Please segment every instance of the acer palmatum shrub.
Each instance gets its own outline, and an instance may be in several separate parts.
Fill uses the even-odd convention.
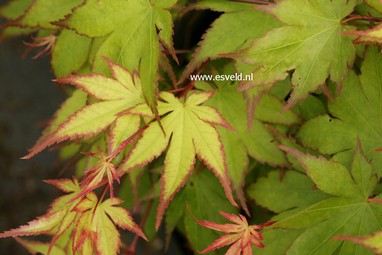
[[[380,45],[382,41],[382,2],[377,0],[281,0],[277,1],[255,0],[226,1],[222,0],[183,1],[169,0],[55,0],[13,0],[2,6],[0,12],[6,21],[1,32],[2,39],[26,35],[25,45],[36,51],[35,58],[50,54],[52,69],[56,77],[53,82],[62,85],[67,93],[67,98],[35,144],[22,159],[28,159],[60,142],[60,157],[75,163],[65,173],[66,177],[45,181],[65,193],[52,203],[45,214],[17,228],[0,233],[1,238],[12,237],[33,254],[137,254],[137,242],[152,246],[163,224],[166,234],[163,241],[168,245],[174,232],[182,237],[184,249],[199,253],[235,255],[266,254],[365,254],[382,253],[382,210],[379,177],[382,172],[382,59]],[[192,24],[206,9],[211,17],[216,17],[197,45],[190,49],[174,46],[173,37],[186,41],[195,39],[194,28],[174,29],[174,24]],[[135,238],[121,240],[121,231],[131,231]],[[48,239],[24,238],[35,235],[46,235]]]

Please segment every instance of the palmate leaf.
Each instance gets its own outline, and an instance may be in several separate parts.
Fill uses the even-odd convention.
[[[285,165],[287,162],[282,151],[280,151],[273,135],[263,122],[285,125],[291,125],[299,123],[299,117],[291,110],[282,113],[283,103],[276,98],[270,95],[264,96],[258,106],[255,116],[252,121],[251,128],[247,128],[246,103],[241,93],[237,92],[237,84],[232,85],[225,82],[220,83],[214,83],[218,90],[213,90],[216,94],[205,104],[216,108],[231,125],[235,128],[236,132],[233,132],[225,128],[219,127],[217,128],[222,140],[227,160],[227,164],[234,188],[238,196],[242,199],[244,199],[242,188],[244,186],[245,174],[249,163],[249,159],[248,155],[260,162],[272,165]]]
[[[213,125],[219,125],[227,128],[231,128],[221,115],[213,108],[201,105],[213,95],[213,92],[192,92],[184,101],[180,100],[173,95],[167,92],[163,92],[159,94],[161,100],[158,107],[159,113],[166,116],[161,118],[162,131],[159,122],[152,122],[142,134],[142,138],[136,144],[120,167],[121,171],[126,172],[131,170],[138,166],[143,166],[157,157],[165,150],[168,144],[170,144],[166,155],[162,177],[162,184],[161,197],[156,220],[156,227],[158,228],[162,219],[164,211],[175,194],[184,184],[192,172],[195,162],[196,155],[218,177],[226,193],[227,197],[232,204],[236,205],[232,195],[223,146],[218,133]],[[139,109],[131,109],[130,113],[140,114]],[[149,114],[147,110],[141,114]]]
[[[112,1],[100,0],[90,0],[85,2],[82,6],[76,9],[73,14],[60,23],[65,26],[76,31],[77,33],[91,37],[101,37],[108,36],[97,51],[93,66],[94,71],[104,73],[107,69],[102,57],[107,57],[131,71],[138,70],[141,75],[143,93],[146,100],[151,109],[154,110],[156,106],[157,88],[156,84],[157,79],[159,52],[159,40],[172,54],[175,58],[172,40],[172,19],[170,13],[167,9],[176,3],[176,0],[158,0],[154,1],[144,0],[131,1],[119,0]]]
[[[57,119],[46,134],[43,135],[25,158],[30,158],[45,148],[59,142],[66,140],[70,140],[78,138],[88,138],[96,135],[109,126],[119,118],[118,114],[144,102],[139,78],[136,74],[132,75],[124,69],[108,60],[106,60],[108,63],[114,78],[109,78],[102,75],[88,75],[70,76],[61,78],[55,81],[62,83],[70,83],[92,96],[101,101],[86,106],[68,117],[65,121],[57,125],[58,121]],[[139,116],[134,116],[132,119],[132,127],[138,130],[139,126],[136,125]],[[70,108],[64,107],[61,111],[69,109]]]
[[[145,235],[139,227],[133,220],[128,211],[119,205],[124,202],[117,198],[110,198],[100,202],[94,193],[88,193],[84,198],[77,198],[81,190],[77,180],[62,179],[58,180],[51,180],[47,182],[70,194],[68,194],[56,199],[46,214],[27,224],[16,229],[10,230],[0,234],[0,238],[25,236],[45,234],[54,236],[50,244],[39,243],[18,239],[28,250],[45,254],[57,254],[65,247],[65,254],[94,254],[105,255],[118,254],[120,243],[120,236],[116,226],[122,229],[130,231],[145,239]],[[64,240],[59,240],[63,237]],[[90,249],[88,253],[85,252]]]
[[[287,210],[297,208],[302,209],[328,197],[326,194],[317,189],[313,189],[314,184],[307,176],[296,171],[287,171],[281,179],[280,171],[272,171],[265,177],[259,178],[257,182],[249,186],[246,193],[252,198],[255,199],[258,204],[276,213],[280,213]]]
[[[218,181],[212,173],[203,168],[202,170],[194,173],[187,182],[184,188],[176,194],[166,211],[166,230],[168,237],[177,225],[182,227],[179,229],[184,229],[186,235],[192,247],[195,251],[200,251],[206,247],[219,237],[219,233],[215,231],[203,227],[196,222],[195,218],[207,220],[219,223],[224,223],[224,218],[220,216],[219,211],[224,211],[234,214],[238,214],[238,209],[228,202],[223,190]],[[212,251],[207,254],[213,255],[218,254],[217,251]]]
[[[274,224],[272,228],[290,229],[294,234],[296,229],[301,233],[282,254],[329,254],[354,254],[365,255],[371,253],[365,249],[354,244],[340,240],[332,240],[335,235],[364,235],[382,229],[382,206],[368,201],[378,181],[375,171],[366,158],[359,144],[354,155],[350,171],[340,163],[328,160],[322,157],[315,157],[287,147],[281,147],[297,159],[317,188],[327,194],[320,201],[316,201],[304,208],[299,197],[295,197],[297,209],[293,208],[292,198],[288,198],[290,209],[280,213],[274,219],[279,221]],[[276,200],[285,198],[285,190],[274,189],[274,196],[271,201],[263,200],[262,204],[266,206]],[[262,187],[266,181],[262,180]],[[255,183],[254,192],[257,185]]]
[[[239,54],[238,59],[253,64],[253,73],[256,78],[254,82],[242,85],[241,90],[246,90],[259,85],[267,85],[286,78],[290,70],[294,70],[292,81],[294,89],[288,101],[289,108],[306,97],[308,93],[318,88],[318,86],[324,83],[329,75],[332,81],[340,83],[343,79],[347,71],[347,66],[351,65],[355,56],[355,49],[349,36],[341,35],[341,32],[347,30],[347,26],[341,24],[342,19],[351,13],[356,2],[355,0],[321,1],[289,0],[283,0],[274,5],[272,4],[261,8],[277,17],[285,25],[279,28],[273,29],[262,38],[255,40],[251,46]]]
[[[67,194],[58,198],[51,204],[50,208],[46,214],[30,222],[26,225],[21,226],[18,228],[6,231],[0,234],[0,238],[11,237],[27,236],[44,234],[47,235],[54,235],[49,247],[53,248],[56,240],[60,238],[75,220],[76,213],[72,211],[78,199],[72,203],[68,203],[75,198],[80,191],[80,188],[77,179],[69,180],[71,179],[62,179],[58,180],[50,180],[46,182],[69,194]]]
[[[231,246],[225,254],[252,255],[252,245],[253,245],[259,248],[265,248],[264,244],[262,243],[263,237],[260,232],[264,226],[269,226],[273,224],[273,222],[268,222],[258,225],[249,225],[247,219],[242,215],[229,214],[224,212],[220,212],[221,215],[232,223],[220,224],[206,220],[202,221],[196,219],[199,225],[207,228],[227,233],[216,240],[209,246],[199,253],[204,254],[213,250],[219,249],[225,246]]]
[[[377,47],[370,47],[365,54],[365,59],[361,68],[361,74],[359,78],[352,72],[346,77],[341,94],[334,99],[334,101],[328,103],[329,112],[333,117],[325,115],[312,119],[302,126],[297,135],[297,136],[304,145],[318,150],[323,154],[334,155],[334,159],[344,162],[346,164],[351,161],[351,157],[354,150],[354,141],[359,138],[364,148],[367,155],[372,161],[379,174],[381,174],[382,166],[382,159],[380,152],[374,151],[382,146],[382,120],[381,111],[382,103],[381,98],[382,94],[381,90],[382,84],[382,57]]]
[[[115,225],[125,230],[131,231],[143,238],[147,240],[141,229],[139,227],[133,220],[129,213],[123,208],[118,206],[124,202],[118,198],[108,199],[100,203],[94,193],[89,193],[73,210],[81,215],[76,225],[75,235],[80,235],[77,237],[72,237],[79,242],[77,243],[83,242],[81,238],[90,239],[96,250],[96,254],[105,255],[117,254],[120,246],[120,236],[118,231],[115,226]]]
[[[247,47],[253,39],[263,36],[266,32],[280,24],[279,22],[270,15],[259,11],[252,8],[254,4],[247,4],[235,2],[223,1],[214,1],[210,3],[207,1],[203,1],[198,3],[196,7],[204,9],[205,8],[226,12],[216,19],[209,30],[204,35],[190,62],[186,68],[180,80],[186,79],[188,75],[205,61],[209,59],[213,59],[218,58],[220,54],[234,53],[244,47]]]

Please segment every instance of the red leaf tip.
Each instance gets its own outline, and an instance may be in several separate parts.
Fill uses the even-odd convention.
[[[262,224],[258,225],[249,225],[247,220],[242,214],[236,215],[223,212],[219,212],[222,216],[234,224],[220,224],[208,221],[202,221],[197,219],[193,217],[196,222],[200,225],[204,227],[212,229],[218,231],[228,233],[228,234],[222,236],[216,240],[209,246],[205,249],[199,253],[204,254],[213,250],[221,248],[226,246],[230,246],[229,251],[233,250],[236,252],[233,254],[252,254],[252,245],[253,245],[259,248],[263,248],[266,246],[260,241],[264,239],[260,231],[266,226],[270,226],[276,222],[266,222]]]

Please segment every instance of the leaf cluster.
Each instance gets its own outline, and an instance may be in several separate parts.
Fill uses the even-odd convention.
[[[0,238],[13,237],[33,254],[135,254],[139,236],[152,246],[161,226],[165,227],[167,248],[175,234],[187,240],[184,250],[212,254],[240,255],[261,254],[315,254],[319,255],[382,254],[382,207],[380,178],[382,171],[382,59],[380,46],[382,42],[382,3],[376,0],[269,0],[249,1],[201,0],[196,2],[181,0],[12,0],[0,8],[0,15],[6,19],[0,34],[2,40],[27,35],[26,46],[37,51],[36,58],[49,54],[55,82],[64,88],[68,96],[32,148],[23,158],[28,160],[49,147],[60,148],[59,157],[71,166],[66,173],[68,178],[46,181],[67,194],[56,199],[44,215],[20,227],[0,233]],[[202,12],[219,14],[196,45],[189,49],[174,47],[174,38],[188,38],[193,35],[186,29],[178,35],[173,28],[190,14]],[[50,242],[21,238],[33,235],[48,235]],[[133,232],[133,241],[120,232],[117,228]],[[231,80],[235,73],[246,79]],[[202,74],[226,79],[208,79]],[[134,222],[132,214],[141,220],[139,224]]]

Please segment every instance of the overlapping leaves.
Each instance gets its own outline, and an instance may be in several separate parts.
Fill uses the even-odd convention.
[[[230,185],[230,180],[226,163],[225,155],[220,137],[214,126],[218,125],[228,128],[232,128],[220,114],[217,110],[211,107],[200,105],[211,97],[214,93],[211,91],[207,92],[193,92],[184,99],[178,99],[173,94],[166,92],[159,93],[161,101],[158,107],[160,115],[166,115],[161,120],[161,124],[158,122],[151,122],[142,134],[142,138],[136,144],[120,167],[123,172],[128,171],[138,166],[145,165],[163,153],[169,143],[170,144],[166,155],[162,177],[161,201],[158,208],[156,227],[158,228],[163,216],[164,211],[175,194],[184,184],[192,172],[195,162],[196,156],[209,168],[213,171],[220,181],[230,202],[235,205]],[[129,111],[130,114],[151,114],[144,108],[138,107]]]
[[[175,57],[172,40],[172,17],[167,9],[176,3],[176,0],[161,0],[151,1],[147,0],[131,1],[118,0],[112,1],[100,0],[89,0],[74,11],[72,15],[65,19],[61,24],[76,31],[77,33],[91,37],[107,37],[97,51],[93,66],[94,70],[97,72],[105,73],[106,67],[102,57],[106,56],[117,63],[131,71],[138,70],[141,75],[143,93],[149,106],[154,110],[156,104],[157,86],[156,88],[159,56],[159,40]]]
[[[88,138],[96,135],[115,122],[118,127],[118,119],[122,118],[117,114],[144,102],[141,89],[140,80],[137,74],[132,75],[121,67],[107,60],[109,66],[113,73],[114,79],[101,75],[86,75],[76,76],[74,75],[58,79],[57,82],[64,83],[69,83],[74,85],[93,97],[101,101],[85,106],[70,116],[60,124],[56,124],[55,128],[50,128],[43,135],[25,158],[29,158],[47,147],[59,142],[80,138]],[[138,130],[139,116],[135,116],[130,119],[132,126]],[[120,135],[119,128],[113,130]],[[111,135],[115,140],[115,135]]]
[[[381,90],[382,84],[382,58],[378,48],[374,47],[370,47],[365,54],[365,59],[361,68],[361,74],[358,78],[352,71],[347,77],[342,88],[341,94],[336,97],[333,102],[328,103],[329,111],[333,117],[325,115],[311,120],[304,124],[297,135],[304,145],[317,149],[323,154],[334,155],[334,158],[346,163],[350,162],[352,153],[354,150],[354,141],[359,138],[364,148],[367,155],[372,161],[379,174],[381,174],[382,164],[382,158],[379,152],[374,151],[382,146],[382,124],[381,107],[382,103],[381,98],[382,94]]]
[[[263,12],[253,9],[253,5],[235,2],[213,1],[203,1],[198,3],[197,8],[207,8],[218,11],[225,11],[211,26],[211,28],[207,31],[195,52],[191,61],[186,68],[181,79],[186,79],[188,75],[205,61],[214,59],[219,57],[219,55],[237,52],[239,50],[249,45],[252,41],[254,39],[262,36],[271,29],[280,24],[272,16]]]
[[[302,252],[312,254],[334,254],[338,251],[342,254],[372,254],[368,251],[352,243],[332,239],[337,235],[355,235],[371,233],[381,228],[382,220],[380,216],[382,212],[382,206],[368,201],[368,198],[372,195],[378,181],[377,175],[362,151],[359,144],[352,160],[351,170],[339,163],[320,157],[312,156],[287,147],[283,147],[289,154],[296,158],[313,182],[308,181],[305,177],[290,179],[293,175],[301,175],[293,172],[287,174],[286,182],[294,181],[292,190],[296,190],[291,197],[285,197],[285,191],[276,189],[272,195],[267,195],[268,199],[261,197],[262,192],[254,194],[254,198],[264,206],[281,213],[274,218],[279,221],[272,227],[292,230],[291,234],[301,231],[297,238],[289,240],[290,244],[285,251],[277,251],[281,254],[298,254]],[[252,186],[252,190],[263,190],[275,181],[271,176]],[[305,188],[312,195],[310,200],[302,199],[302,196],[306,196]],[[309,191],[308,187],[313,188],[313,183],[320,191]],[[287,201],[286,206],[274,201],[283,200]],[[297,188],[306,186],[302,189]]]
[[[84,198],[76,198],[81,189],[77,180],[62,179],[48,182],[69,194],[63,196],[55,200],[46,214],[29,223],[16,229],[10,230],[0,234],[0,238],[38,235],[52,235],[52,240],[49,246],[43,243],[34,243],[19,239],[19,241],[28,248],[33,250],[42,251],[46,254],[54,254],[65,251],[65,254],[117,254],[120,246],[120,240],[119,233],[115,225],[123,229],[131,231],[144,238],[146,238],[140,228],[136,225],[128,212],[123,208],[119,206],[122,202],[121,200],[116,198],[103,201],[99,201],[97,197],[94,193],[88,193]],[[60,246],[59,239],[66,236],[70,236],[67,242],[64,246]]]
[[[217,127],[223,143],[229,171],[235,190],[240,199],[245,199],[241,191],[244,184],[245,176],[249,163],[249,159],[248,155],[260,162],[272,165],[285,165],[287,162],[282,152],[278,148],[274,137],[272,133],[263,122],[290,126],[299,122],[299,117],[291,110],[282,113],[283,104],[280,100],[273,96],[269,95],[264,96],[257,108],[255,116],[251,122],[250,129],[247,124],[246,103],[241,93],[237,93],[237,83],[233,85],[228,82],[217,82],[214,84],[217,88],[214,95],[207,103],[207,105],[217,108],[228,122],[234,127],[236,132],[233,132],[225,128]],[[212,89],[210,85],[204,85],[204,87]],[[227,104],[228,100],[231,103]]]
[[[272,4],[260,8],[274,15],[286,25],[279,28],[275,28],[262,38],[255,40],[251,46],[240,54],[238,59],[254,65],[252,70],[257,80],[242,86],[240,90],[245,90],[257,85],[266,85],[286,78],[290,70],[294,70],[292,77],[292,82],[294,89],[288,101],[290,107],[307,96],[309,92],[316,90],[330,75],[330,79],[338,83],[342,81],[347,71],[347,67],[352,64],[355,56],[355,50],[350,37],[341,35],[341,32],[349,29],[341,23],[342,19],[352,12],[356,2],[344,0],[333,1],[329,0],[321,1],[289,0],[284,0],[274,5]]]
[[[235,205],[230,186],[231,180],[240,202],[245,198],[241,193],[251,156],[258,162],[274,166],[287,165],[284,153],[277,148],[277,138],[295,134],[292,126],[302,120],[292,111],[281,112],[281,108],[288,109],[330,79],[344,89],[328,103],[331,116],[321,116],[307,122],[298,132],[298,138],[305,145],[334,156],[335,161],[314,157],[286,147],[288,159],[295,158],[293,166],[307,171],[307,175],[293,171],[272,171],[248,189],[248,195],[277,215],[274,229],[264,233],[266,248],[257,254],[370,254],[367,250],[352,243],[332,239],[335,235],[358,236],[350,239],[379,250],[380,235],[366,236],[381,229],[381,206],[370,201],[377,182],[376,171],[381,175],[382,161],[378,151],[381,147],[381,63],[380,48],[370,46],[363,59],[362,47],[357,48],[357,59],[352,41],[364,43],[381,43],[379,18],[354,16],[361,8],[380,10],[380,1],[330,0],[315,1],[311,0],[255,1],[259,4],[212,0],[198,1],[196,8],[224,12],[213,23],[200,42],[181,79],[185,80],[190,73],[204,62],[224,56],[234,58],[238,72],[253,73],[254,81],[240,83],[239,90],[245,90],[249,115],[245,115],[245,102],[236,85],[215,83],[217,88],[175,96],[167,92],[160,92],[158,105],[157,75],[159,61],[172,73],[170,64],[163,56],[168,53],[176,59],[172,41],[173,17],[170,10],[177,0],[125,0],[51,1],[46,0],[24,1],[15,0],[0,9],[0,14],[10,21],[2,32],[3,37],[32,33],[38,31],[35,46],[46,46],[43,52],[52,52],[52,66],[58,82],[70,83],[78,88],[62,106],[27,158],[56,143],[67,140],[86,139],[107,131],[93,140],[92,151],[100,144],[106,153],[86,153],[98,159],[92,163],[81,182],[66,180],[51,182],[70,194],[55,201],[48,213],[27,225],[4,233],[0,237],[42,234],[53,235],[52,243],[48,244],[20,239],[16,240],[33,252],[60,254],[116,254],[120,245],[119,234],[115,225],[144,236],[117,198],[100,200],[91,191],[108,182],[112,197],[114,180],[140,166],[144,166],[167,150],[162,171],[160,199],[156,219],[157,229],[168,205],[178,192],[166,216],[168,234],[178,226],[186,236],[194,250],[202,250],[217,237],[215,232],[203,229],[190,217],[190,213],[201,219],[219,222],[217,208],[238,213],[226,199]],[[278,98],[266,94],[276,81],[284,80],[290,74],[294,90]],[[312,101],[297,105],[303,115],[316,116],[324,111],[322,96],[314,96],[320,104],[320,111],[313,110]],[[112,162],[121,143],[138,134],[142,135],[132,148],[120,154],[118,160]],[[231,251],[251,253],[246,245],[239,246],[235,235]],[[348,70],[354,63],[357,68],[363,60],[360,77]],[[359,146],[354,150],[358,138],[373,164],[368,161]],[[223,60],[209,63],[212,70],[218,70]],[[377,25],[362,21],[352,22],[360,18],[375,20]],[[138,185],[138,175],[129,176]],[[283,98],[289,98],[289,105],[284,106]],[[204,163],[218,178],[205,170]],[[72,75],[92,72],[100,74]],[[181,8],[184,1],[180,1],[176,8]],[[109,68],[114,78],[108,78]],[[361,26],[351,28],[348,23]],[[141,78],[133,70],[138,70]]]

